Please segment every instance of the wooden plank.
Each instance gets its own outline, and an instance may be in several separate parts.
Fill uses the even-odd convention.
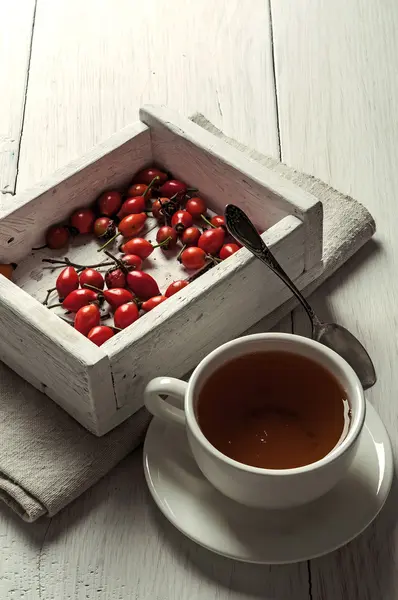
[[[13,513],[10,508],[1,501],[0,506],[0,538],[1,542],[0,551],[1,560],[0,565],[0,594],[3,599],[20,598],[27,600],[37,600],[40,596],[40,580],[38,576],[38,559],[41,547],[44,542],[49,525],[49,521],[44,519],[32,524],[23,523],[18,515]]]
[[[218,2],[189,0],[137,2],[121,0],[116,4],[110,0],[64,1],[39,0],[18,185],[19,190],[31,185],[137,118],[138,107],[145,102],[163,102],[187,115],[199,110],[230,135],[264,152],[277,156],[278,150],[267,4],[260,0],[223,0]],[[166,596],[170,600],[189,598],[193,600],[250,600],[254,597],[308,600],[307,570],[305,564],[272,568],[240,564],[212,555],[189,542],[158,516],[146,491],[139,454],[135,453],[93,488],[49,522],[43,521],[46,537],[33,533],[37,525],[22,524],[5,509],[1,527],[3,576],[0,580],[0,597],[7,598],[10,590],[24,590],[27,600],[62,598],[105,597],[114,600],[131,596],[144,600]]]
[[[5,363],[54,400],[89,429],[96,433],[98,420],[116,410],[109,361],[102,349],[97,347],[12,282],[0,276],[0,323],[2,334],[0,341],[0,357]]]
[[[104,479],[52,520],[42,555],[40,566],[40,577],[45,594],[43,600],[55,598],[88,598],[153,600],[159,598],[170,600],[249,600],[258,599],[309,600],[307,564],[277,566],[253,565],[236,562],[211,553],[190,541],[168,523],[155,506],[146,489],[143,473],[141,451],[136,451],[119,465]]]
[[[363,341],[374,360],[378,377],[377,385],[366,394],[379,412],[390,434],[395,457],[398,452],[398,434],[397,429],[398,407],[395,396],[398,380],[395,358],[397,349],[396,331],[397,273],[398,239],[396,231],[396,192],[398,188],[397,153],[397,128],[393,117],[398,111],[398,80],[396,76],[398,49],[398,6],[394,0],[387,0],[380,4],[368,3],[357,0],[328,3],[320,0],[296,3],[272,1],[273,24],[283,160],[299,169],[320,177],[363,202],[375,218],[378,232],[376,242],[369,244],[328,282],[311,300],[322,318],[341,322]],[[317,600],[333,600],[344,597],[353,600],[366,600],[395,597],[398,587],[396,546],[398,542],[398,529],[396,523],[396,485],[390,500],[373,526],[357,540],[338,552],[312,563],[312,597]],[[295,332],[306,331],[305,318],[299,310],[294,317]]]
[[[101,192],[110,188],[122,188],[127,186],[133,174],[147,164],[151,159],[151,150],[149,133],[145,125],[138,122],[109,137],[110,139],[95,147],[80,158],[59,169],[48,179],[15,197],[13,206],[0,217],[0,261],[5,262],[17,262],[30,252],[32,248],[42,244],[46,230],[50,225],[64,221],[78,207],[90,205]]]
[[[137,1],[119,0],[116,7],[108,0],[64,1],[38,0],[23,139],[19,168],[18,190],[28,187],[138,118],[138,109],[145,103],[163,103],[187,116],[199,110],[231,136],[276,157],[279,151],[276,124],[268,8],[262,0],[233,0],[217,2],[189,0],[174,0],[171,4],[160,0]]]
[[[1,25],[0,44],[0,80],[1,84],[0,105],[0,208],[11,203],[15,187],[21,134],[25,103],[28,72],[35,7],[35,0],[14,0],[13,2],[0,2],[0,21]]]
[[[289,297],[286,287],[261,263],[243,248],[229,260],[225,261],[195,280],[180,294],[174,295],[154,311],[145,315],[130,328],[110,339],[103,348],[110,358],[118,406],[133,402],[137,402],[137,410],[142,404],[142,392],[149,379],[157,375],[181,376],[196,365],[204,356],[220,344],[237,336]],[[296,217],[287,216],[262,235],[292,278],[296,279],[304,270],[304,226]]]
[[[0,213],[12,202],[16,176],[29,60],[35,0],[15,0],[11,2],[0,2],[0,79],[1,83],[0,104]],[[20,518],[1,502],[0,507],[0,551],[1,555],[0,566],[0,597],[5,598],[15,597],[22,590],[26,600],[36,600],[39,595],[38,564],[38,550],[44,541],[48,525],[44,520],[30,526],[21,523]],[[5,376],[0,364],[1,377]]]
[[[230,145],[165,107],[147,106],[140,110],[140,118],[151,127],[152,151],[156,162],[165,166],[178,178],[187,179],[191,185],[197,186],[205,196],[217,198],[221,212],[227,202],[236,202],[249,213],[258,227],[263,229],[287,214],[293,214],[304,222],[305,230],[305,268],[309,269],[321,261],[322,253],[322,205],[316,198],[270,169],[252,160]]]
[[[187,294],[168,300],[166,310],[160,309],[142,317],[132,330],[122,332],[102,348],[112,357],[113,380],[118,407],[131,404],[133,410],[142,404],[142,386],[157,373],[156,364],[168,366],[173,375],[181,375],[193,366],[214,344],[238,334],[278,305],[278,290],[284,287],[268,272],[269,285],[259,286],[259,274],[265,270],[248,252],[242,251],[191,285]],[[128,127],[88,153],[85,157],[58,171],[47,183],[39,184],[34,190],[20,194],[16,199],[16,208],[0,220],[0,244],[3,248],[3,260],[18,261],[32,246],[41,243],[42,231],[52,223],[61,221],[74,207],[90,203],[98,194],[98,181],[103,184],[101,190],[107,187],[121,187],[129,182],[133,173],[151,160],[151,144],[156,136],[143,125]],[[303,223],[294,216],[287,216],[263,234],[268,243],[279,250],[283,263],[296,279],[304,270],[305,240],[306,231]],[[44,299],[46,291],[54,285],[54,269],[44,269],[41,260],[46,251],[35,251],[22,261],[16,272],[15,282],[40,302]],[[99,396],[90,394],[89,400],[95,414],[88,419],[90,430],[103,432],[108,426],[106,419],[112,417],[115,405],[108,364],[104,354],[102,364],[107,378],[109,398],[107,404],[101,406],[105,393],[101,384],[95,386]],[[174,259],[158,250],[151,259],[157,281],[163,292],[171,280],[185,278],[186,272]],[[208,170],[216,181],[212,167],[202,159],[203,152],[199,147],[194,157],[180,149],[181,160],[174,158],[176,165],[189,157],[186,167],[187,181],[194,185],[209,177]],[[92,238],[87,241],[77,238],[67,250],[69,258],[81,264],[94,264],[101,260],[97,253],[98,242]],[[81,412],[80,404],[52,382],[38,387],[78,418]],[[238,204],[246,203],[251,208],[251,189],[255,186],[266,191],[261,184],[252,183],[249,174],[245,175],[245,189],[241,191],[232,171],[227,177],[220,172],[222,191],[226,180],[238,193]],[[2,355],[6,363],[23,375],[28,371],[28,380],[37,385],[35,371],[25,369],[18,356],[6,344]],[[196,333],[197,315],[205,315],[213,326],[199,339]],[[226,200],[221,190],[214,190],[210,199],[209,207],[220,211]],[[268,205],[259,209],[256,220],[262,231],[268,224]],[[234,315],[225,310],[224,297],[231,297]],[[164,353],[164,346],[169,348],[170,362],[159,359]],[[227,144],[221,144],[219,150],[221,157],[231,149]],[[188,122],[200,138],[203,130]],[[49,312],[39,305],[43,320]],[[178,144],[170,140],[171,155]],[[47,337],[40,342],[45,343],[51,330],[47,319]],[[205,163],[203,172],[195,168],[197,164]],[[209,143],[216,143],[214,136],[208,135]],[[91,377],[90,382],[97,384],[97,378]],[[179,332],[184,322],[184,336]],[[62,257],[65,250],[55,253]],[[152,356],[148,360],[148,349]],[[189,352],[184,351],[187,344]],[[242,281],[246,282],[242,290]]]

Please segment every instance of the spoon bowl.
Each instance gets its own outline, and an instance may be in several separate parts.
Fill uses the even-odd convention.
[[[377,379],[375,370],[372,360],[364,347],[358,339],[344,327],[335,323],[324,323],[317,316],[312,308],[296,286],[277,261],[244,211],[235,205],[229,204],[225,210],[226,225],[230,234],[244,246],[257,258],[265,264],[286,284],[302,305],[310,320],[312,328],[312,338],[333,350],[345,359],[356,373],[362,385],[365,390],[373,386]]]

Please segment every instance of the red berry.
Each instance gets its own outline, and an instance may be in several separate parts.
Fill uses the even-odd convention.
[[[77,312],[81,308],[90,304],[91,303],[96,301],[98,297],[98,293],[93,290],[85,288],[86,289],[77,289],[71,292],[65,299],[62,304],[62,306],[65,310],[73,312]]]
[[[109,339],[114,336],[114,332],[111,328],[107,326],[100,325],[92,328],[87,335],[88,339],[98,346],[100,346]]]
[[[162,295],[158,295],[149,299],[142,303],[142,308],[145,312],[149,312],[150,311],[160,304],[166,300],[167,300],[167,297]]]
[[[132,301],[134,297],[131,291],[124,288],[114,288],[112,289],[106,290],[102,293],[104,297],[114,311],[117,308],[122,305]]]
[[[210,223],[215,227],[224,227],[226,226],[225,217],[220,215],[216,215],[210,219]]]
[[[120,209],[118,213],[118,218],[122,218],[130,214],[138,214],[144,212],[146,208],[146,202],[144,196],[136,196],[134,197],[130,197],[125,200]]]
[[[67,227],[63,226],[56,225],[49,228],[46,234],[46,245],[51,249],[59,249],[65,247],[68,243],[70,237],[70,233]]]
[[[115,235],[116,231],[116,227],[113,220],[106,216],[104,217],[100,217],[95,220],[93,227],[94,235],[99,238],[109,239]]]
[[[152,253],[154,249],[152,244],[143,238],[134,238],[129,240],[120,246],[120,251],[126,254],[133,254],[138,256],[144,260]]]
[[[198,243],[198,247],[205,251],[208,254],[214,254],[218,253],[222,246],[224,242],[225,238],[225,231],[220,227],[216,227],[218,228],[206,230],[200,237]]]
[[[178,180],[168,180],[160,187],[159,191],[160,195],[166,198],[170,198],[178,194],[178,197],[182,197],[187,191],[187,187],[186,184]]]
[[[78,310],[75,316],[74,326],[76,330],[77,330],[84,335],[87,336],[91,329],[96,326],[100,324],[100,312],[98,307],[93,304],[87,305],[89,306],[84,306]]]
[[[169,297],[180,291],[182,289],[189,285],[189,282],[185,280],[179,280],[172,282],[168,287],[164,296]]]
[[[164,208],[167,204],[169,202],[168,198],[161,198],[154,201],[151,208],[154,219],[155,218],[159,221],[164,221]]]
[[[134,182],[139,182],[144,184],[149,185],[154,178],[156,177],[160,178],[156,181],[161,185],[167,181],[167,174],[163,172],[156,168],[151,167],[143,170],[136,174],[134,178]]]
[[[233,254],[237,252],[240,249],[238,245],[234,243],[229,243],[223,245],[219,253],[219,257],[223,260],[227,259],[228,258]]]
[[[105,274],[105,283],[109,289],[116,288],[122,288],[126,286],[126,276],[124,272],[119,268],[112,268]]]
[[[121,194],[117,191],[106,191],[99,197],[97,202],[98,206],[99,213],[102,215],[109,216],[115,215],[119,210],[122,203],[122,198]]]
[[[183,245],[188,246],[196,246],[201,235],[201,232],[197,227],[193,226],[184,230],[181,236],[181,241]]]
[[[117,328],[124,329],[134,322],[139,318],[139,310],[134,302],[129,302],[118,307],[114,314],[114,323]]]
[[[205,265],[206,261],[206,254],[201,248],[195,247],[187,247],[181,254],[181,261],[184,266],[188,269],[196,270],[201,268]]]
[[[122,263],[126,265],[126,268],[127,266],[129,270],[137,269],[135,270],[141,270],[142,266],[142,260],[138,255],[130,254],[126,254],[120,259]]]
[[[171,225],[175,228],[178,233],[182,233],[185,229],[192,226],[193,222],[192,216],[185,210],[179,210],[173,214],[171,221]]]
[[[83,287],[86,285],[90,285],[100,289],[104,289],[104,278],[102,274],[96,270],[91,268],[87,268],[80,273],[79,279],[81,287]]]
[[[147,216],[144,212],[137,214],[131,214],[123,218],[118,227],[120,233],[125,237],[131,237],[140,233],[144,229]]]
[[[87,208],[76,210],[71,216],[70,219],[71,226],[77,230],[81,234],[92,233],[95,220],[95,215],[93,211]]]
[[[79,276],[76,270],[72,267],[67,267],[62,270],[58,277],[56,281],[56,287],[58,294],[60,298],[65,298],[71,292],[79,287]]]
[[[176,247],[178,240],[178,236],[176,230],[172,227],[165,225],[160,227],[156,235],[156,239],[159,245],[161,245],[162,249],[166,250],[170,250]]]
[[[127,191],[127,196],[131,197],[142,196],[145,194],[146,197],[150,197],[150,192],[146,193],[148,187],[146,184],[142,183],[137,183],[130,186]]]
[[[132,271],[127,274],[127,284],[130,289],[142,300],[146,300],[154,296],[160,295],[160,291],[156,282],[152,276],[144,272],[140,271]]]
[[[191,197],[187,202],[185,208],[190,213],[193,218],[198,218],[205,214],[207,208],[205,203],[203,199],[198,197]]]

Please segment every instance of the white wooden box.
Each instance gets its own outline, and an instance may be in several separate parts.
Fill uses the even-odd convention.
[[[0,212],[0,263],[17,262],[14,284],[0,275],[0,359],[57,403],[94,434],[101,436],[142,407],[142,392],[149,379],[160,374],[182,376],[215,347],[241,333],[288,298],[288,293],[278,279],[244,249],[195,280],[186,288],[100,347],[93,344],[41,303],[47,289],[54,284],[56,274],[43,268],[42,257],[55,255],[53,251],[31,251],[41,244],[47,227],[66,219],[74,209],[91,204],[103,190],[128,186],[135,172],[154,163],[198,189],[213,211],[220,213],[229,202],[242,206],[263,232],[264,239],[293,279],[320,264],[322,249],[322,205],[314,197],[250,159],[190,121],[164,107],[151,107],[140,110],[140,121],[122,130],[78,160],[59,170],[49,180],[14,198],[13,209]],[[176,261],[167,261],[159,250],[150,267],[162,289],[174,278],[180,278]],[[97,244],[91,239],[66,251],[55,253],[82,262],[98,261]]]

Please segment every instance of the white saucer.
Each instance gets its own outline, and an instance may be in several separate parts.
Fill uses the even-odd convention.
[[[185,432],[177,426],[153,419],[148,431],[144,447],[144,467],[147,484],[157,505],[170,522],[189,538],[213,552],[241,561],[269,564],[291,563],[314,558],[332,551],[349,542],[366,528],[378,514],[385,502],[391,486],[393,471],[393,462],[390,442],[384,426],[374,408],[367,402],[367,416],[357,455],[346,477],[327,495],[305,507],[280,511],[268,511],[248,508],[233,501],[222,495],[206,480],[197,466],[190,452]]]

